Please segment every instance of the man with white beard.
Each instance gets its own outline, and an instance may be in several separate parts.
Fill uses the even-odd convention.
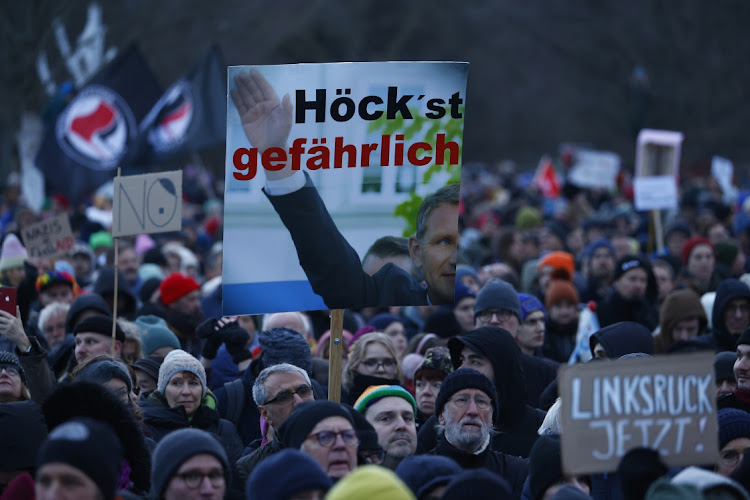
[[[496,390],[490,379],[478,371],[468,368],[460,368],[445,378],[436,400],[435,413],[438,417],[438,444],[428,453],[446,456],[454,460],[464,469],[472,469],[485,468],[506,480],[511,487],[514,497],[520,498],[528,470],[527,461],[490,449],[491,432],[497,415]]]

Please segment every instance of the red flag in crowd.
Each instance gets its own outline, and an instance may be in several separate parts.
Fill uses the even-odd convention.
[[[562,182],[555,169],[552,160],[546,156],[541,159],[534,178],[533,183],[541,192],[545,198],[556,198],[560,196]]]
[[[46,177],[49,194],[64,194],[74,205],[82,202],[100,186],[113,178],[119,165],[126,171],[127,166],[124,162],[130,146],[137,133],[137,126],[162,93],[159,83],[137,47],[131,45],[100,71],[76,96],[65,108],[47,130],[35,160],[36,164]]]

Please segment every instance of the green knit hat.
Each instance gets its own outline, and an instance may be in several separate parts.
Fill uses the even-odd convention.
[[[354,409],[364,414],[369,407],[381,399],[387,397],[399,397],[405,399],[412,406],[415,416],[417,412],[417,406],[414,398],[407,390],[400,386],[396,385],[379,385],[377,386],[371,386],[366,389],[355,402]]]

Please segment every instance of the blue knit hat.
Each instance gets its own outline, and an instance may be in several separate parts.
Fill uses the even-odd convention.
[[[257,338],[262,351],[261,359],[264,367],[268,367],[274,365],[282,363],[289,363],[299,367],[310,373],[312,372],[312,366],[313,362],[309,344],[301,334],[291,329],[282,327],[278,327],[262,331]]]
[[[448,457],[439,455],[412,455],[404,458],[400,463],[395,470],[396,475],[405,483],[414,494],[416,498],[421,498],[431,490],[438,486],[445,485],[457,474],[464,470],[454,460]]]
[[[285,449],[262,460],[253,470],[247,482],[246,489],[246,499],[287,499],[299,493],[311,490],[321,490],[325,493],[331,488],[332,482],[320,465],[309,455],[295,449]]]
[[[729,442],[737,438],[750,438],[750,413],[745,411],[733,408],[725,408],[719,410],[717,414],[718,419],[719,441],[719,449],[721,449]]]
[[[142,331],[141,337],[142,351],[144,356],[149,356],[156,350],[162,347],[172,347],[175,349],[181,349],[181,345],[178,338],[175,333],[170,330],[165,320],[154,315],[145,315],[137,318],[135,323]]]
[[[586,257],[591,257],[597,249],[602,248],[606,248],[610,253],[614,257],[616,255],[614,247],[610,241],[610,240],[604,237],[602,237],[595,240],[590,243],[584,248],[583,255]]]
[[[476,297],[476,293],[470,288],[462,282],[456,279],[455,286],[454,307],[462,300],[467,297]]]
[[[522,313],[521,322],[525,321],[526,317],[531,313],[537,311],[541,311],[546,317],[546,310],[544,306],[539,299],[535,296],[528,294],[522,293],[518,294]]]

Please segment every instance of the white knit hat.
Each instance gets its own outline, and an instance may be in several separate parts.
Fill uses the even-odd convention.
[[[11,269],[23,266],[24,262],[28,257],[27,251],[15,234],[9,233],[5,238],[2,244],[2,248],[0,251],[0,271]]]
[[[202,387],[202,394],[201,398],[205,397],[207,389],[206,375],[205,370],[200,361],[190,354],[180,349],[169,352],[160,366],[157,387],[157,391],[163,395],[166,387],[169,381],[175,374],[183,371],[192,373],[200,380]]]

